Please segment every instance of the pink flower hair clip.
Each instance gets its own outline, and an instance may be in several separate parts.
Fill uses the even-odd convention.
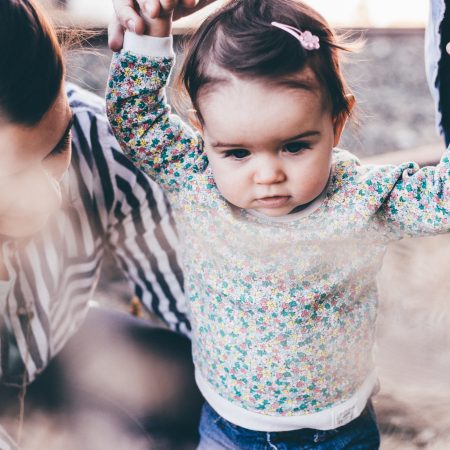
[[[316,50],[320,48],[319,38],[308,30],[303,32],[296,28],[288,25],[276,22],[271,22],[271,25],[285,31],[290,34],[298,40],[304,49],[309,51]]]

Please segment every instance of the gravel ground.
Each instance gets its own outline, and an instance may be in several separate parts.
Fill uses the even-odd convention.
[[[406,450],[424,448],[432,450],[446,450],[450,448],[450,327],[450,309],[448,302],[450,287],[448,273],[450,267],[449,248],[450,240],[448,236],[403,241],[391,246],[385,258],[385,265],[379,276],[380,294],[377,361],[382,389],[374,401],[383,435],[382,450]],[[425,79],[423,57],[423,30],[408,30],[403,31],[370,31],[366,33],[367,42],[363,50],[344,65],[344,70],[357,97],[361,125],[357,128],[348,127],[342,145],[362,157],[392,151],[431,145],[444,146],[435,132],[433,106]],[[71,58],[70,79],[102,95],[107,74],[110,56],[107,50],[100,48],[97,53],[74,53]],[[101,282],[97,298],[103,303],[126,306],[130,295],[127,288],[111,264]]]

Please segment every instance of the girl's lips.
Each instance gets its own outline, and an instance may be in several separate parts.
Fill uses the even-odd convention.
[[[277,208],[283,206],[289,201],[290,197],[291,196],[275,196],[271,197],[267,197],[258,199],[258,203],[267,208]]]

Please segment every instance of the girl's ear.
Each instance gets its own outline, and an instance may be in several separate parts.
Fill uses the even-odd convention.
[[[339,142],[349,116],[348,112],[342,112],[335,118],[333,122],[334,130],[334,147],[336,147]],[[348,101],[349,112],[352,110],[355,104],[355,98],[352,94],[347,95]]]
[[[190,123],[198,132],[202,133],[203,129],[201,122],[198,115],[197,110],[193,109],[188,109],[187,112],[187,117]]]

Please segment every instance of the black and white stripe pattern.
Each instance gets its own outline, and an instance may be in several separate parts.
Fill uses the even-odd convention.
[[[17,445],[5,431],[0,427],[0,450],[20,450],[20,449]]]
[[[182,287],[183,279],[176,252],[177,236],[167,203],[159,187],[134,167],[123,155],[111,132],[103,108],[103,100],[73,86],[68,86],[68,94],[74,117],[72,132],[73,151],[71,168],[63,183],[64,208],[53,218],[47,230],[21,247],[13,242],[6,242],[2,248],[7,269],[13,280],[13,285],[7,296],[4,319],[8,322],[9,344],[4,343],[5,333],[0,334],[1,341],[2,380],[9,378],[3,363],[9,345],[17,345],[22,361],[21,373],[25,369],[30,381],[37,375],[78,328],[83,320],[98,279],[103,257],[107,248],[111,249],[124,273],[134,285],[134,291],[143,304],[175,330],[188,335],[190,330]]]

